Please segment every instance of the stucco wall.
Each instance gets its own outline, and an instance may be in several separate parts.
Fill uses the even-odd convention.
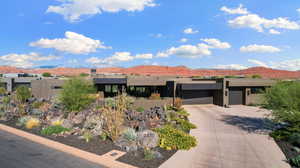
[[[264,100],[264,95],[262,94],[249,94],[251,95],[247,96],[247,105],[254,104],[262,104]]]

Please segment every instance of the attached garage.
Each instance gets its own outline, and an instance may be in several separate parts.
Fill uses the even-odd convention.
[[[207,84],[203,84],[199,83],[201,84],[182,84],[178,85],[177,94],[178,96],[182,98],[183,104],[187,105],[196,104],[214,104],[214,93],[218,90],[222,88],[222,86],[218,83]]]
[[[229,105],[241,105],[245,104],[244,95],[244,88],[229,88]]]

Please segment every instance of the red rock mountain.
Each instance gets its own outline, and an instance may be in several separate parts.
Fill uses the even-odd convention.
[[[143,75],[166,76],[217,76],[240,75],[244,76],[248,75],[259,74],[265,78],[288,79],[300,79],[300,71],[294,71],[280,70],[261,67],[255,67],[243,70],[231,70],[209,69],[191,69],[184,66],[171,67],[165,66],[134,66],[136,67],[124,68],[113,67],[111,68],[98,68],[96,73],[111,73],[132,74]],[[49,72],[52,74],[70,76],[78,75],[81,73],[89,73],[91,69],[87,68],[66,68],[60,67],[62,68],[44,69],[21,69],[13,67],[5,66],[0,67],[0,73],[40,73]]]

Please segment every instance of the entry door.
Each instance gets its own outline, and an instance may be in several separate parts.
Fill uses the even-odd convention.
[[[230,88],[229,91],[229,105],[243,105],[244,103],[244,89],[242,88]]]

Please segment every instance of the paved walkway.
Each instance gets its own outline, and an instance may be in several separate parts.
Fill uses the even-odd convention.
[[[199,143],[197,147],[189,151],[179,151],[171,158],[163,164],[160,168],[232,168],[289,168],[290,166],[284,161],[285,157],[274,141],[268,137],[267,133],[269,132],[270,124],[264,117],[269,112],[256,107],[240,106],[233,106],[230,108],[224,108],[212,105],[191,105],[185,107],[191,114],[190,120],[199,127],[190,133],[197,138]]]
[[[2,131],[0,131],[0,167],[3,168],[104,168],[100,166],[89,162],[55,150],[51,149],[39,144],[37,144],[22,138]]]

